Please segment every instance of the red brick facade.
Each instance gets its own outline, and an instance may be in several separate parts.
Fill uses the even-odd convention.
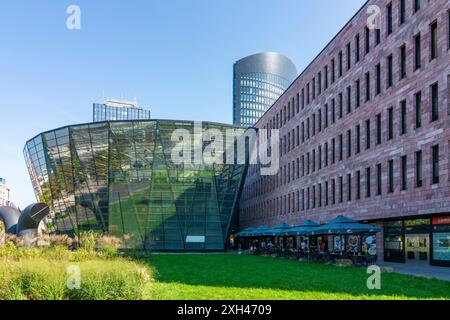
[[[257,128],[280,129],[281,147],[280,170],[277,176],[260,176],[257,166],[250,167],[240,202],[240,228],[265,224],[271,226],[284,222],[295,225],[307,219],[324,223],[341,214],[360,220],[378,220],[387,218],[419,216],[450,212],[450,34],[450,0],[420,0],[420,9],[414,10],[415,0],[406,0],[402,22],[400,0],[374,0],[368,2],[328,45],[256,124]],[[381,27],[378,45],[376,30],[368,30],[369,42],[368,53],[366,46],[367,7],[376,4],[381,10]],[[392,5],[392,33],[388,34],[388,4]],[[433,171],[433,146],[438,146],[438,157]],[[381,165],[381,195],[378,194],[378,165]],[[392,56],[392,86],[389,85],[389,60]],[[377,67],[380,63],[380,93],[377,92]],[[432,57],[433,33],[436,37],[436,57]],[[367,191],[367,174],[370,167],[370,195]],[[367,143],[367,122],[370,129],[370,144]],[[382,129],[379,134],[377,129],[378,115]],[[404,76],[402,77],[402,55],[404,55]],[[420,59],[416,59],[416,51],[420,51]],[[350,64],[348,69],[348,52],[350,52]],[[333,138],[335,146],[333,163]],[[342,60],[342,76],[339,69]],[[433,97],[435,102],[433,115]]]

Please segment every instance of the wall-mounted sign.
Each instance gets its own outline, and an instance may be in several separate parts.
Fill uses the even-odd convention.
[[[205,243],[205,236],[186,236],[186,243]]]
[[[435,225],[441,225],[450,224],[450,216],[442,216],[438,217],[433,217],[432,220],[432,224]]]

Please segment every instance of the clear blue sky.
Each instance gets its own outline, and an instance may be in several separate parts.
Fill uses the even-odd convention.
[[[8,0],[1,0],[0,26],[0,176],[6,179],[12,190],[12,200],[22,208],[35,199],[22,154],[24,143],[38,133],[65,125],[92,121],[92,102],[101,101],[103,90],[107,98],[137,98],[142,106],[150,107],[153,118],[202,120],[232,123],[232,65],[238,59],[257,52],[272,51],[283,53],[293,60],[301,72],[363,4],[365,0],[131,0]],[[66,28],[66,9],[71,3],[81,7],[81,30],[71,31]]]

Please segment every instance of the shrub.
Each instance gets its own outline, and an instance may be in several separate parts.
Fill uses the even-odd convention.
[[[150,277],[147,269],[139,266],[135,263],[123,261],[117,261],[113,264],[103,261],[99,263],[98,261],[88,261],[80,264],[81,274],[81,285],[80,289],[68,290],[69,299],[80,300],[137,300],[143,298],[144,286],[149,281]]]

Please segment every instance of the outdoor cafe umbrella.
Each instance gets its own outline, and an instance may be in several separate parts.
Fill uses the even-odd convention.
[[[248,236],[252,237],[261,236],[265,236],[271,229],[271,228],[265,225],[263,225],[259,227],[248,233]]]
[[[332,220],[328,223],[310,231],[309,235],[341,235],[360,233],[375,233],[381,231],[381,228],[365,224],[360,223],[357,221],[341,215],[336,218]],[[343,252],[341,245],[341,256]]]
[[[333,234],[338,235],[360,233],[373,233],[380,232],[381,228],[366,224],[362,224],[357,221],[341,215],[336,218],[332,220],[327,224],[321,226],[310,231],[308,235],[320,235]]]
[[[238,237],[247,237],[249,234],[250,233],[254,231],[256,229],[252,227],[249,227],[238,233],[237,234]]]
[[[320,224],[317,223],[310,220],[307,220],[298,226],[291,229],[285,231],[285,235],[288,236],[297,236],[308,235],[309,232],[313,229],[320,227]]]
[[[267,235],[270,236],[284,236],[286,232],[290,229],[292,229],[292,226],[288,224],[284,223],[283,223],[276,226],[269,230],[268,229]]]

